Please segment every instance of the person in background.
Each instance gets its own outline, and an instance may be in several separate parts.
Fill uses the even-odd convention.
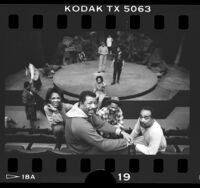
[[[102,42],[100,47],[98,49],[98,53],[100,54],[99,58],[99,62],[98,73],[103,72],[105,72],[106,66],[106,65],[108,50],[107,45],[106,47],[104,42]]]
[[[30,125],[33,133],[34,129],[35,131],[35,128],[39,128],[40,127],[36,127],[35,123],[37,119],[36,108],[36,95],[33,90],[32,92],[31,85],[28,81],[25,81],[24,84],[24,89],[22,93],[22,101],[25,106],[25,110],[27,119],[28,120],[30,121]]]
[[[64,137],[64,130],[65,124],[66,112],[70,110],[73,105],[67,103],[63,103],[63,95],[60,91],[55,88],[49,88],[46,95],[46,105],[44,106],[44,110],[48,121],[50,125],[50,128],[48,129],[52,130],[53,133],[56,138],[56,145],[55,149],[57,149],[59,150],[61,146],[63,137]]]
[[[121,49],[120,46],[118,46],[115,54],[114,55],[114,56],[111,66],[113,66],[114,70],[113,68],[113,82],[110,84],[113,85],[116,83],[116,76],[117,78],[117,83],[119,84],[121,72],[122,72],[122,68],[124,65],[124,57]],[[114,63],[114,67],[113,65]]]
[[[166,140],[164,136],[163,131],[160,124],[153,118],[153,109],[150,107],[143,107],[140,112],[140,116],[131,134],[131,138],[132,137],[134,141],[133,142],[135,147],[135,151],[146,155],[155,155],[159,152],[164,152],[166,148],[167,145]],[[138,136],[141,134],[143,136]]]
[[[94,92],[88,91],[83,91],[80,95],[80,99],[78,103],[74,104],[74,106],[68,111],[67,116],[66,122],[65,133],[66,143],[73,154],[81,155],[82,154],[105,154],[111,152],[122,152],[123,150],[127,150],[128,145],[132,143],[132,139],[129,134],[125,133],[124,131],[109,124],[96,115],[96,110],[97,106],[96,101],[96,96]],[[104,132],[110,133],[114,133],[118,135],[123,135],[124,139],[107,139],[98,134],[97,130]]]
[[[102,104],[102,102],[106,95],[105,91],[106,85],[104,81],[102,76],[97,76],[96,78],[96,82],[95,87],[93,91],[96,95],[96,98],[98,102],[98,109],[100,109]]]
[[[31,63],[29,63],[31,62],[27,63],[25,69],[25,73],[27,77],[30,76],[30,83],[33,84],[33,88],[34,87],[36,92],[40,91],[42,84],[40,77],[40,73],[38,69]]]
[[[14,121],[11,117],[7,116],[6,115],[4,119],[5,127],[6,128],[17,128],[17,124],[16,121]]]
[[[117,97],[112,97],[108,102],[108,106],[104,107],[97,112],[97,115],[102,119],[112,125],[116,127],[118,127],[124,130],[124,121],[123,113],[120,107],[119,106],[119,98]],[[104,134],[101,132],[100,134],[104,136],[105,137],[115,137],[114,135],[108,134]]]
[[[84,51],[80,51],[82,52],[78,53],[78,62],[83,63],[87,60],[85,59],[87,59],[85,54]]]
[[[109,36],[108,34],[107,40],[106,38],[106,42],[108,49],[109,54],[112,54],[112,47],[113,39],[110,34]]]

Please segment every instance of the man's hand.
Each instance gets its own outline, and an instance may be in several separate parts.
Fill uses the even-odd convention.
[[[124,137],[127,141],[129,145],[133,144],[133,138],[127,133],[125,131],[121,131],[122,136],[123,134],[123,139]]]

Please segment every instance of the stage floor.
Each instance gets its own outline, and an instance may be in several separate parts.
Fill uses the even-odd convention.
[[[166,75],[165,75],[160,79],[158,80],[157,85],[155,89],[149,93],[136,98],[128,99],[126,100],[141,100],[139,101],[148,100],[169,100],[180,90],[190,90],[190,72],[185,69],[181,67],[175,66],[170,66],[169,64],[169,69]],[[8,91],[18,91],[23,89],[23,82],[29,79],[25,76],[24,69],[22,69],[17,72],[10,75],[6,76],[5,81],[5,90]],[[40,92],[38,93],[41,97],[45,98],[46,92],[48,88],[53,87],[53,79],[51,78],[45,77],[41,74],[42,87]],[[110,81],[112,81],[112,74],[111,72],[108,80],[108,84],[110,84],[109,80]],[[76,100],[77,98],[66,96],[69,100]],[[68,67],[69,65],[68,66],[64,66],[61,70]],[[122,74],[122,79],[123,79],[124,74],[124,70]],[[124,80],[121,80],[121,85],[123,81]],[[95,78],[95,75],[93,75],[93,78]],[[96,69],[93,73],[95,74]],[[94,84],[94,80],[92,80],[93,82]]]
[[[125,63],[125,66],[123,67],[119,84],[111,85],[113,78],[113,67],[111,67],[111,61],[107,61],[106,73],[97,73],[98,67],[98,61],[89,61],[85,63],[72,64],[65,66],[56,73],[53,78],[53,81],[56,86],[65,91],[72,96],[77,96],[84,90],[94,90],[96,76],[100,75],[103,76],[104,80],[106,84],[106,94],[109,96],[116,96],[125,99],[143,95],[151,91],[156,87],[157,83],[157,76],[150,70],[145,66],[132,63]]]

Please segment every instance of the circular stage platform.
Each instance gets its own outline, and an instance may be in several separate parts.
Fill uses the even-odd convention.
[[[151,91],[156,87],[157,83],[157,76],[145,66],[132,63],[126,63],[122,71],[120,80],[120,84],[111,85],[112,81],[113,73],[113,68],[109,65],[111,65],[111,61],[107,61],[106,69],[106,73],[97,73],[98,65],[98,61],[89,61],[85,63],[80,63],[63,66],[63,68],[58,71],[53,77],[53,81],[56,86],[65,92],[65,94],[69,95],[73,97],[78,97],[82,90],[94,90],[95,80],[96,76],[101,75],[104,77],[104,80],[107,85],[106,92],[108,96],[116,96],[121,98],[119,99],[125,99],[132,98],[144,95]]]

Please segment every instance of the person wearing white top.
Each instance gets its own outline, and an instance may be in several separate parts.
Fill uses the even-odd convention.
[[[107,58],[108,50],[107,45],[106,47],[104,42],[102,42],[100,47],[98,49],[98,53],[100,54],[99,58],[99,62],[98,73],[103,72],[105,72]]]
[[[113,39],[110,34],[107,38],[106,43],[108,48],[109,54],[112,54],[112,49],[111,51],[112,47]]]
[[[135,151],[146,155],[155,155],[159,152],[164,152],[166,149],[167,144],[164,136],[163,131],[159,123],[154,119],[153,118],[153,112],[152,108],[148,107],[144,107],[140,112],[140,116],[131,134],[132,137],[134,141],[133,142],[135,146]],[[143,136],[138,136],[140,134]]]
[[[41,87],[42,83],[40,78],[40,74],[38,69],[31,63],[30,62],[28,63],[27,64],[25,68],[25,72],[26,76],[30,76],[30,83],[34,85],[32,86],[37,90],[35,91],[39,91]]]

